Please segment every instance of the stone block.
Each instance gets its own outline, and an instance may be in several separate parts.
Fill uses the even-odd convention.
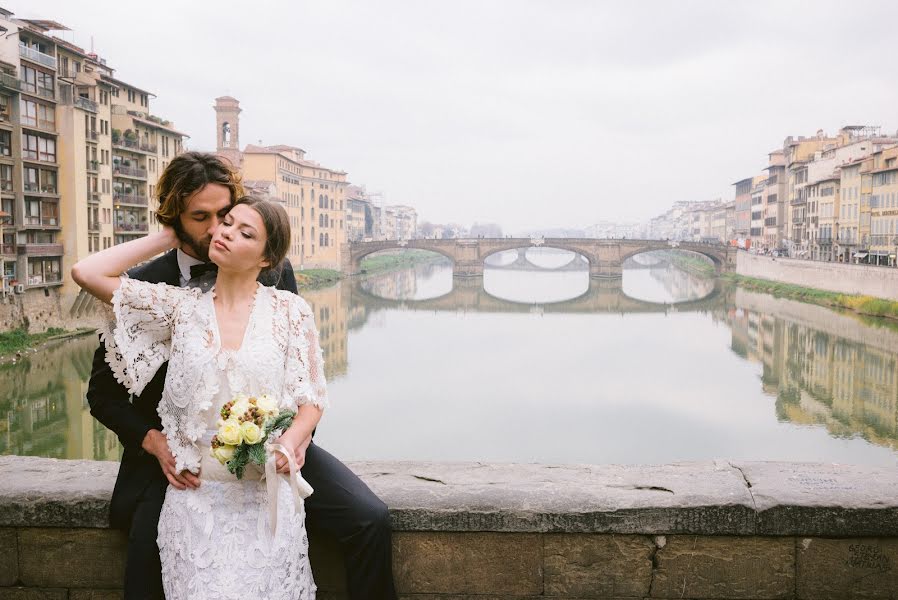
[[[652,539],[644,536],[571,534],[552,534],[544,537],[544,593],[548,596],[612,597],[617,596],[641,597],[648,595],[652,576],[652,558],[655,548]]]
[[[797,598],[811,600],[893,599],[898,598],[898,538],[878,539],[869,538],[837,539],[805,538],[798,540],[797,553]]]
[[[393,536],[393,569],[398,592],[402,594],[468,594],[513,596],[537,595],[542,593],[542,540],[538,534],[492,533],[397,532]]]
[[[127,541],[124,534],[116,530],[27,528],[19,530],[19,549],[20,579],[25,585],[39,587],[96,588],[119,588],[123,583]]]
[[[852,465],[770,462],[735,463],[751,486],[751,492],[758,512],[757,535],[816,537],[865,537],[898,536],[898,499],[895,494],[898,483],[898,473],[894,468]]]
[[[16,531],[11,528],[0,528],[0,586],[13,586],[18,580],[19,575],[18,568],[18,547]]]
[[[329,597],[322,594],[333,592],[346,592],[346,576],[341,552],[335,539],[330,536],[309,532],[309,555],[314,579],[318,589],[318,598]]]
[[[9,588],[0,588],[0,600],[67,600],[67,590],[63,589],[48,589],[36,588],[13,587]]]
[[[650,594],[651,598],[738,599],[787,599],[793,597],[795,580],[795,541],[791,538],[668,536],[664,547],[657,551],[655,560],[656,568]]]
[[[124,596],[123,590],[85,590],[78,589],[70,591],[68,600],[122,600]]]

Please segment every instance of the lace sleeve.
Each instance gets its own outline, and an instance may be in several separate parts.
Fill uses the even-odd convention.
[[[161,366],[170,357],[172,329],[180,302],[191,295],[192,290],[183,289],[160,283],[154,284],[122,276],[120,286],[113,294],[111,312],[101,332],[101,338],[106,348],[106,359],[117,381],[124,385],[131,394],[139,395]]]
[[[292,296],[289,307],[289,344],[287,349],[285,383],[285,387],[289,402],[296,405],[311,404],[323,409],[329,405],[325,375],[323,355],[313,314],[307,303],[298,296],[290,294]]]

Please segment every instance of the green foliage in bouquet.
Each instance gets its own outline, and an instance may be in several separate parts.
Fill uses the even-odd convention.
[[[290,426],[295,415],[294,411],[282,411],[277,416],[266,419],[263,423],[261,441],[251,444],[244,441],[236,446],[233,456],[225,464],[229,472],[235,475],[238,479],[242,479],[247,465],[251,463],[261,466],[265,465],[267,458],[265,448],[265,444],[273,432],[282,432]],[[217,441],[213,440],[213,448]]]

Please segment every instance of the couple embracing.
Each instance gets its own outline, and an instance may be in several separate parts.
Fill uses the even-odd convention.
[[[391,568],[391,536],[388,509],[353,472],[312,441],[314,431],[328,402],[322,354],[311,309],[299,295],[287,252],[292,240],[287,212],[276,203],[243,196],[239,178],[226,162],[211,154],[188,152],[173,159],[159,179],[157,217],[164,230],[93,254],[74,265],[71,275],[82,288],[112,306],[113,316],[96,354],[87,396],[93,416],[118,435],[125,448],[111,504],[111,524],[129,532],[124,598],[211,599],[229,598],[306,599],[316,595],[308,557],[307,525],[335,537],[344,555],[350,598],[395,599]],[[265,415],[280,414],[279,428],[267,438],[264,468],[253,465],[234,473],[233,452],[241,437],[221,441],[222,427],[233,411],[249,442],[265,442],[259,434]]]

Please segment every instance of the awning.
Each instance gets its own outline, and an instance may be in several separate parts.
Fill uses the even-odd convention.
[[[896,255],[894,254],[889,254],[889,258],[894,259],[896,258]]]
[[[866,252],[857,252],[852,256],[855,258],[866,258],[868,255],[868,253]]]

